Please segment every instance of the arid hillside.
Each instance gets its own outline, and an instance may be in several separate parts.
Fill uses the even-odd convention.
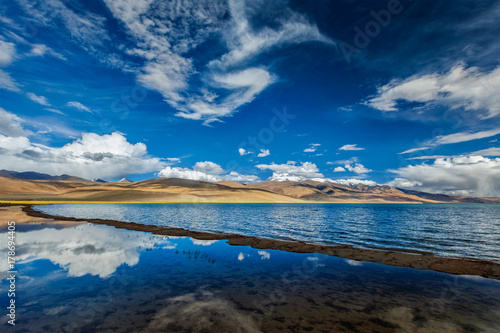
[[[227,181],[214,183],[174,178],[159,178],[135,182],[95,182],[65,175],[47,179],[47,174],[39,177],[45,179],[30,179],[37,176],[33,173],[28,173],[29,179],[23,179],[0,176],[0,201],[71,201],[106,202],[191,202],[195,203],[212,202],[235,203],[309,203],[313,202],[352,203],[500,203],[500,198],[485,198],[469,197],[435,194],[397,189],[387,186],[345,186],[308,180],[299,182],[286,181],[282,182],[268,181],[246,185]]]

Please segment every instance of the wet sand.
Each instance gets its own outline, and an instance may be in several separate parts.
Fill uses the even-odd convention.
[[[1,223],[9,219],[23,221],[23,223],[67,223],[86,222],[113,226],[117,228],[146,232],[166,236],[185,236],[200,240],[227,240],[228,244],[238,246],[249,246],[256,249],[265,249],[299,253],[318,253],[358,261],[372,262],[382,264],[399,267],[406,267],[424,270],[432,270],[455,275],[473,275],[500,280],[500,263],[476,259],[440,257],[430,254],[419,254],[358,248],[347,245],[333,246],[329,245],[313,244],[302,242],[284,241],[232,234],[217,234],[205,232],[192,231],[180,228],[171,228],[112,220],[94,219],[81,219],[70,217],[54,216],[37,211],[30,205],[21,206],[3,207]]]

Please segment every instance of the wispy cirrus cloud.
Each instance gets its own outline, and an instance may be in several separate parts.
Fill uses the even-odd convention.
[[[339,148],[339,150],[346,151],[356,151],[365,150],[365,148],[359,147],[358,148],[357,144],[347,144]]]
[[[414,148],[404,151],[398,154],[409,154],[414,153],[420,151],[428,150],[438,146],[443,145],[453,144],[471,141],[483,139],[492,137],[496,136],[500,134],[500,128],[488,130],[480,131],[467,131],[459,132],[451,134],[438,136],[435,138],[424,143],[422,147]]]
[[[136,46],[128,48],[127,53],[144,59],[143,65],[136,69],[137,81],[146,87],[161,93],[166,102],[178,111],[176,115],[187,119],[202,120],[206,125],[231,115],[242,106],[251,102],[278,78],[263,65],[249,65],[249,61],[258,55],[274,47],[307,41],[316,41],[333,44],[331,40],[320,33],[317,27],[311,24],[303,17],[286,9],[287,13],[277,28],[265,27],[257,29],[251,26],[248,17],[248,4],[241,0],[231,0],[227,3],[207,1],[182,1],[182,7],[174,6],[174,4],[151,0],[123,0],[117,1],[105,0],[106,4],[115,18],[123,24],[134,41]],[[215,59],[208,59],[206,67],[196,68],[192,58],[186,56],[187,52],[194,49],[215,33],[219,34],[228,51]],[[194,25],[198,29],[190,29]]]
[[[66,104],[68,107],[72,107],[77,109],[81,111],[92,113],[94,112],[88,107],[79,102],[75,101],[71,101]]]
[[[44,106],[50,106],[50,104],[47,98],[43,96],[39,96],[33,93],[30,92],[26,94],[28,98],[34,102]]]
[[[500,66],[489,72],[485,72],[476,67],[467,68],[462,63],[452,68],[447,73],[419,74],[403,80],[394,80],[378,89],[376,96],[368,100],[365,104],[380,111],[391,112],[399,110],[398,103],[400,101],[424,103],[428,104],[432,103],[453,109],[460,108],[477,111],[480,118],[491,118],[500,114],[500,96],[498,92],[500,88]]]

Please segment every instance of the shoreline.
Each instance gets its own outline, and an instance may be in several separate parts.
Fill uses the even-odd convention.
[[[357,248],[350,245],[328,245],[308,243],[301,241],[289,241],[277,240],[234,234],[217,234],[208,232],[194,231],[181,228],[162,227],[158,226],[104,219],[82,219],[71,217],[56,216],[43,213],[33,209],[32,205],[19,205],[26,216],[61,222],[91,223],[112,226],[116,228],[145,232],[166,236],[189,237],[200,240],[227,240],[228,245],[239,246],[248,246],[257,249],[277,250],[298,253],[317,253],[351,260],[369,262],[399,267],[404,267],[422,270],[430,270],[457,275],[471,275],[500,280],[500,263],[477,259],[441,257],[431,254],[415,254],[402,252]]]

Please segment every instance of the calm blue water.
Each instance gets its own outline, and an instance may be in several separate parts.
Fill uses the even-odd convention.
[[[0,263],[0,327],[3,332],[318,332],[500,332],[500,281],[476,277],[461,276],[360,262],[327,256],[255,249],[245,246],[230,246],[224,241],[205,241],[184,237],[164,237],[148,233],[118,229],[109,226],[88,224],[59,226],[47,224],[33,228],[19,228],[16,237],[17,258],[16,297],[17,326],[12,327],[7,324],[6,308],[9,302],[6,260]],[[7,233],[0,233],[0,255],[6,259]]]
[[[279,239],[294,240],[330,244],[349,244],[360,247],[369,247],[407,251],[424,251],[440,255],[478,258],[500,262],[500,205],[478,205],[438,204],[413,205],[407,204],[202,204],[63,204],[59,205],[38,206],[35,208],[49,214],[82,218],[94,218],[109,219],[170,227],[178,227],[194,230],[221,233],[232,233]]]

